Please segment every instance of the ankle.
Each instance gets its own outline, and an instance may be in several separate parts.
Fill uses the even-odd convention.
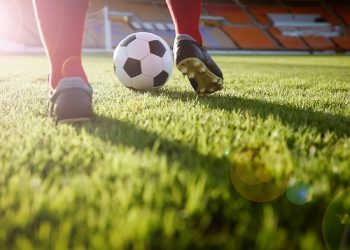
[[[62,63],[58,64],[52,65],[49,77],[49,82],[53,90],[54,89],[56,88],[60,80],[64,78],[73,77],[78,77],[82,79],[86,84],[88,84],[88,80],[80,59],[78,58],[80,57],[70,57]]]
[[[62,78],[71,77],[78,77],[82,78],[84,82],[88,84],[88,80],[85,72],[82,65],[81,58],[79,57],[69,57],[69,58],[65,60],[61,67],[61,72]]]
[[[55,89],[57,86],[59,82],[62,78],[62,76],[60,72],[61,71],[56,70],[52,68],[49,74],[49,83],[52,89]]]
[[[180,33],[178,32],[176,36],[176,39],[179,40],[193,40],[199,44],[199,45],[203,46],[203,40],[201,34],[198,32],[184,32]]]

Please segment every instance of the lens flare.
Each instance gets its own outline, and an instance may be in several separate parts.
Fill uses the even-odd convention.
[[[309,187],[310,186],[305,183],[301,182],[293,182],[295,183],[290,183],[287,189],[286,194],[287,197],[290,202],[296,205],[303,205],[310,201],[311,199],[311,192]]]
[[[287,147],[282,143],[278,144],[274,143],[263,142],[259,144],[246,145],[232,155],[230,159],[232,163],[230,170],[230,175],[232,183],[239,194],[250,201],[259,202],[266,202],[274,200],[283,194],[287,188],[288,184],[293,168],[291,157]]]
[[[0,54],[4,54],[11,51],[16,47],[21,46],[20,39],[22,34],[23,28],[23,14],[20,6],[17,0],[12,1],[0,1]]]
[[[350,249],[350,188],[342,191],[332,200],[327,209],[324,216],[323,221],[322,230],[323,228],[323,235],[326,245],[329,250],[343,250]]]

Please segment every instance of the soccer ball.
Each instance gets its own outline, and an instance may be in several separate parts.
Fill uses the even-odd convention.
[[[152,33],[143,32],[139,32],[130,35],[125,38],[119,43],[114,52],[113,58],[115,73],[119,81],[128,88],[139,90],[149,90],[161,88],[169,78],[173,69],[173,57],[172,52],[167,43],[160,37]]]

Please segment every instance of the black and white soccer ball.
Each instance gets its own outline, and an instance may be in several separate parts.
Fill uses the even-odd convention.
[[[171,49],[165,41],[160,37],[152,33],[144,32],[140,32],[129,35],[119,43],[114,52],[113,58],[115,73],[119,81],[128,88],[139,90],[149,90],[161,88],[167,81],[171,75],[173,68],[173,57]]]

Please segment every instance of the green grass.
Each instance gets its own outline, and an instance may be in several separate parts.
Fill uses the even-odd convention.
[[[7,56],[0,59],[0,249],[267,249],[326,249],[322,234],[322,223],[326,209],[335,195],[350,185],[350,58],[345,56],[239,56],[215,57],[224,72],[226,83],[224,91],[205,98],[198,98],[185,79],[176,70],[167,86],[158,92],[141,94],[129,90],[118,83],[114,74],[110,55],[89,55],[83,59],[94,90],[94,107],[97,118],[90,124],[79,126],[66,125],[56,126],[47,115],[47,64],[45,56]],[[289,177],[288,191],[296,183],[302,183],[309,192],[306,205],[295,205],[284,194],[270,202],[258,203],[243,198],[236,190],[230,178],[230,168],[238,167],[266,170],[276,182],[270,182],[271,186],[284,191],[276,176],[284,169],[292,168],[294,172],[283,175]],[[256,192],[268,196],[264,188],[257,187]],[[254,188],[249,191],[254,194]]]

